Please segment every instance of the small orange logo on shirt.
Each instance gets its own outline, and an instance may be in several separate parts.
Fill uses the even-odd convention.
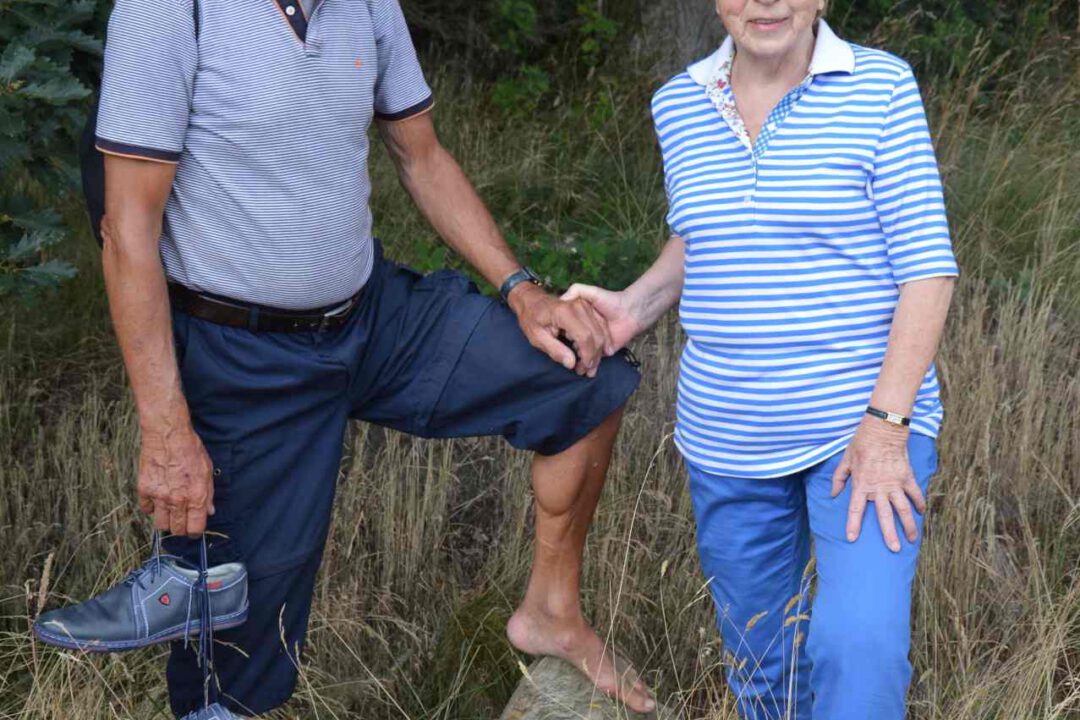
[[[359,69],[363,67],[363,60],[360,58],[356,58],[354,65],[357,69]]]

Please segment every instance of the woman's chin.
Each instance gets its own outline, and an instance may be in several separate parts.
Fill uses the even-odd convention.
[[[741,45],[739,50],[762,59],[776,59],[783,58],[795,52],[798,45],[795,38],[789,35],[782,36],[755,38],[751,41]]]

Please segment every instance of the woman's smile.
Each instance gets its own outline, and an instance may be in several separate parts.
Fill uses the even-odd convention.
[[[751,20],[748,25],[756,31],[766,33],[774,32],[786,26],[790,18],[770,19],[763,18]]]

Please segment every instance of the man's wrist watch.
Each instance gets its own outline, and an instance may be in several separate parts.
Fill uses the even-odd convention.
[[[892,424],[905,427],[909,427],[911,422],[911,418],[895,413],[878,409],[872,406],[868,406],[866,410],[867,414]]]
[[[499,290],[500,295],[504,303],[508,303],[508,299],[512,290],[520,284],[524,282],[528,282],[538,286],[544,285],[541,279],[530,267],[525,266],[508,277],[503,283]]]

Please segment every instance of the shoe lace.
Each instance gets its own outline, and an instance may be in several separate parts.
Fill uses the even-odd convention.
[[[129,586],[136,584],[143,590],[147,589],[143,582],[149,574],[149,583],[155,582],[161,571],[162,558],[174,558],[170,555],[163,555],[161,549],[161,533],[155,529],[152,536],[152,545],[153,549],[151,559],[142,566],[130,572],[123,582]]]
[[[200,557],[199,580],[195,590],[200,593],[200,622],[198,655],[199,663],[203,671],[204,708],[209,708],[212,698],[216,702],[216,690],[214,686],[212,672],[213,662],[213,642],[211,597],[208,578],[208,552],[205,534],[200,539]]]
[[[213,659],[213,641],[211,596],[208,577],[209,573],[208,552],[205,534],[200,539],[200,560],[198,570],[198,578],[193,588],[197,600],[193,603],[189,603],[184,635],[185,639],[184,643],[185,649],[189,646],[189,640],[191,636],[192,606],[197,606],[199,626],[197,654],[198,663],[203,672],[204,709],[209,709],[212,699],[216,702],[216,690],[214,686],[212,673]]]
[[[212,670],[213,662],[212,609],[208,577],[209,571],[207,541],[204,533],[200,540],[200,560],[198,570],[198,578],[193,588],[193,592],[196,596],[196,601],[188,604],[187,616],[185,621],[184,644],[185,650],[189,645],[194,610],[198,613],[199,630],[197,654],[199,665],[203,672],[204,696],[204,708],[210,708],[212,696],[216,703],[216,690],[213,686]],[[190,566],[184,559],[170,554],[162,554],[162,537],[160,531],[154,530],[152,537],[152,557],[143,566],[132,571],[123,582],[128,585],[137,584],[139,588],[145,590],[144,580],[149,576],[149,583],[154,583],[161,572],[163,559]]]

